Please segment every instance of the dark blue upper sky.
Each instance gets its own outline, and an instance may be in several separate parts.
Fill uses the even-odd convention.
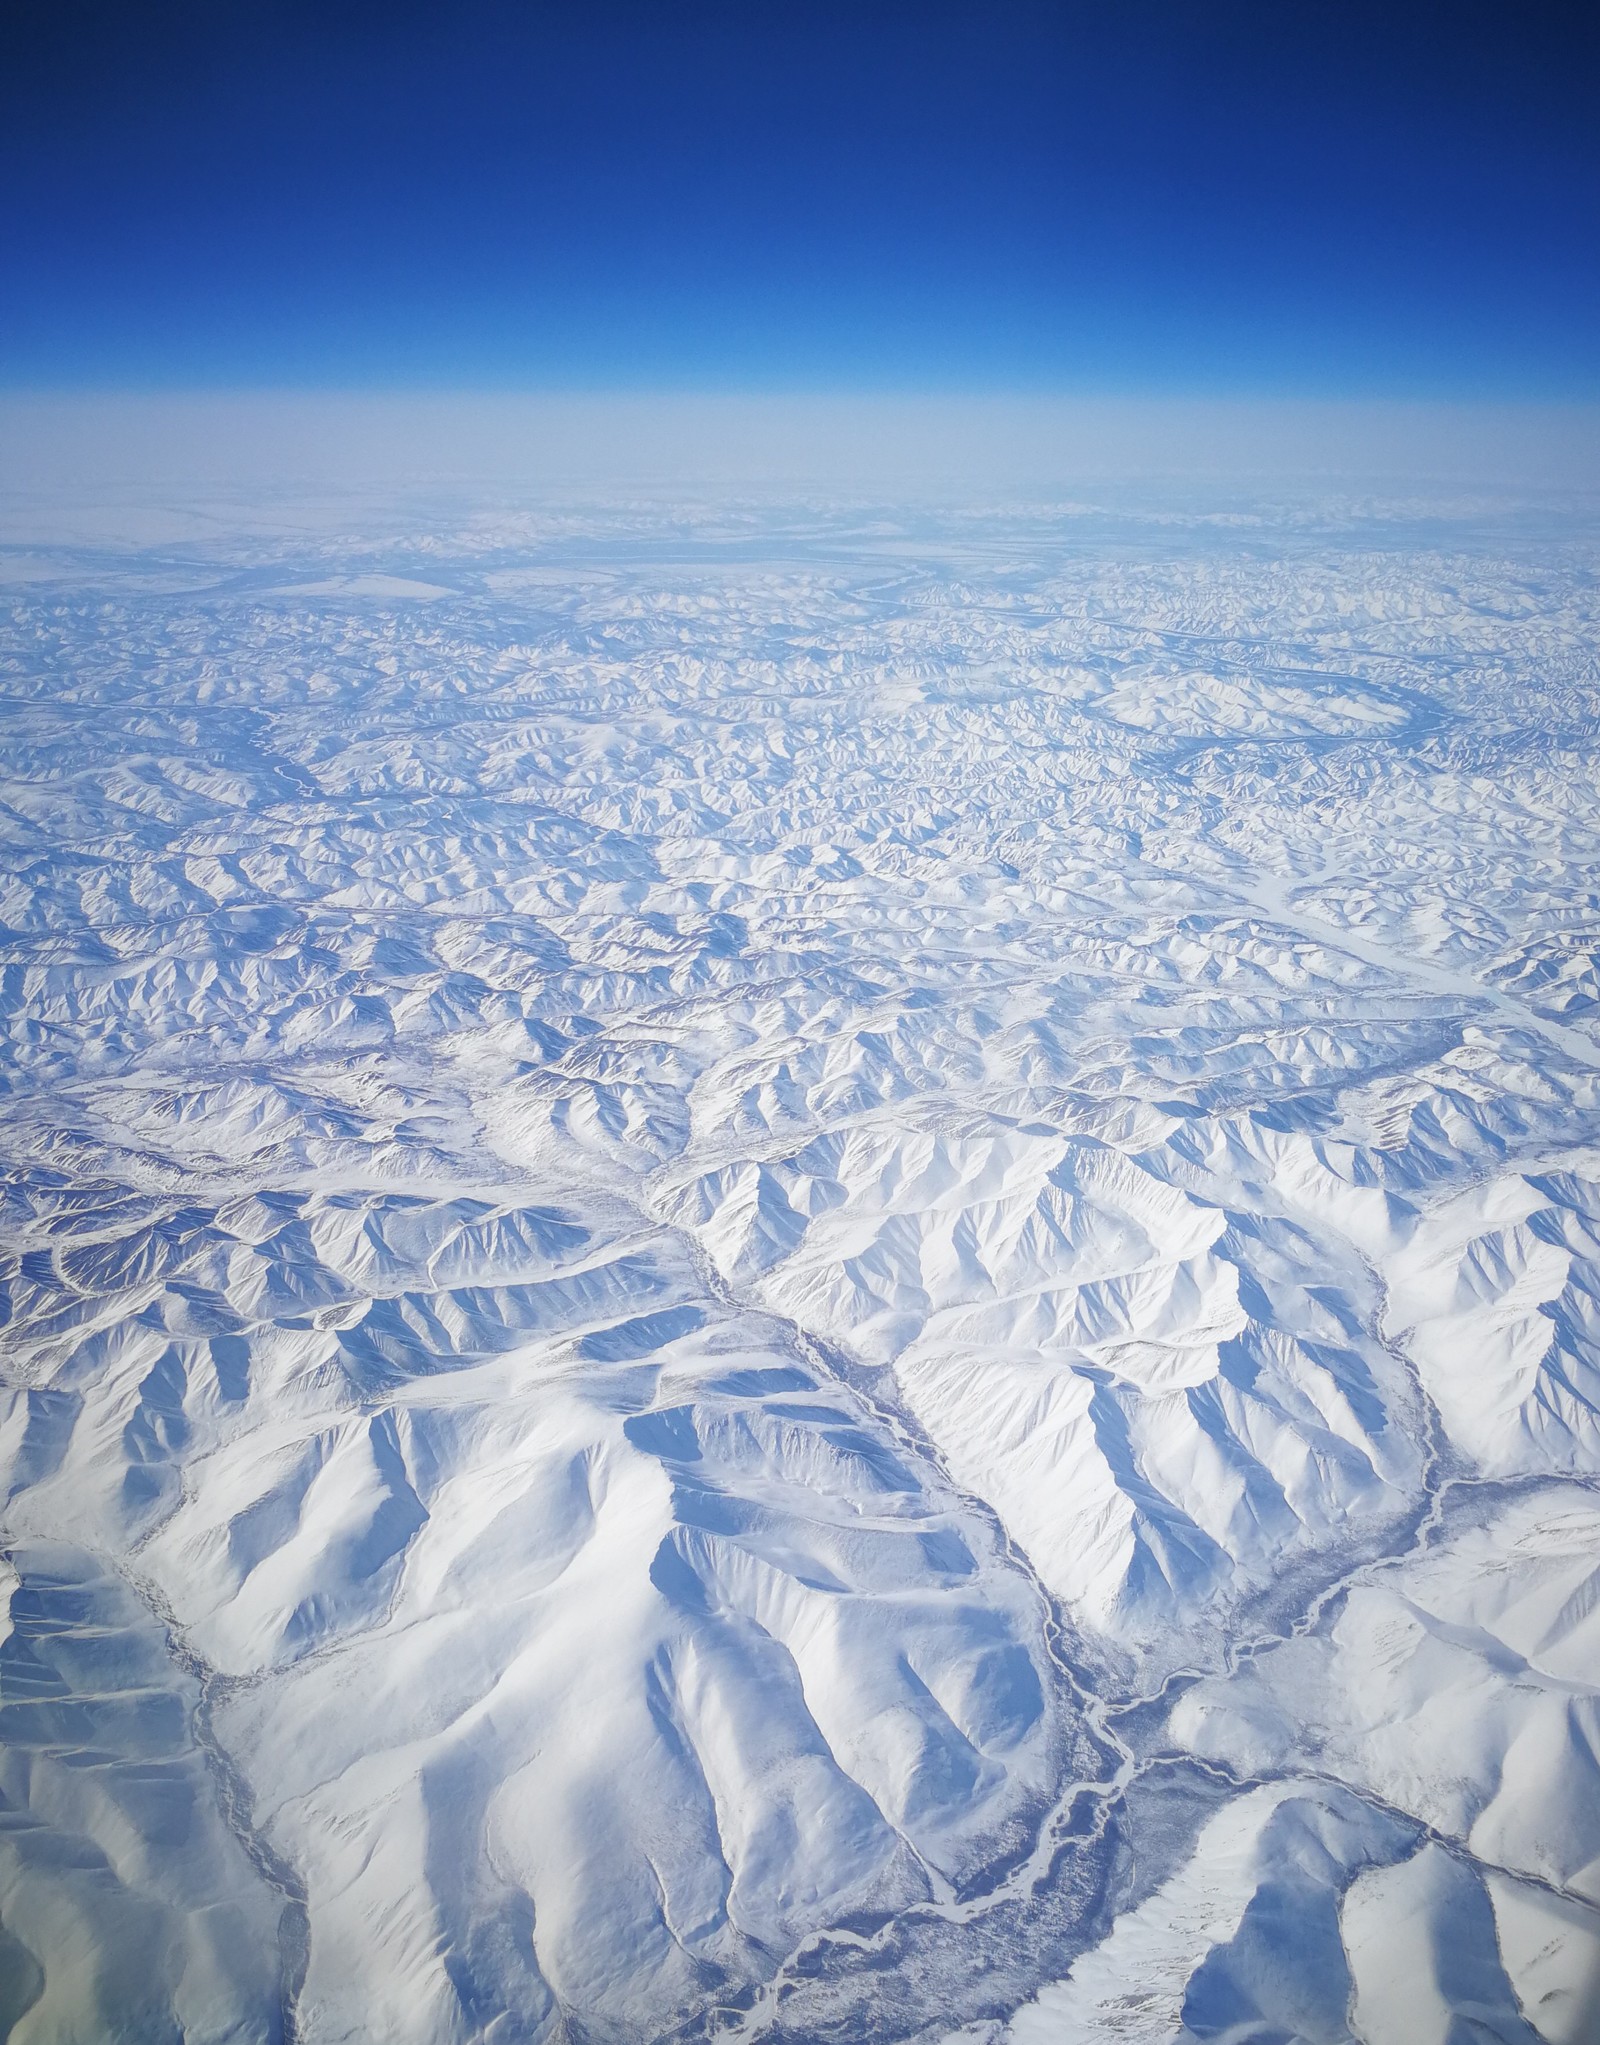
[[[0,60],[0,379],[13,385],[294,384],[882,387],[1600,396],[1600,10],[1543,5],[1109,0],[1101,6],[881,0],[585,0],[152,0],[3,0]]]

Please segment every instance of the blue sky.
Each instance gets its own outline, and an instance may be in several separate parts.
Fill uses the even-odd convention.
[[[917,389],[1567,397],[1600,396],[1600,40],[1586,10],[1545,5],[1179,4],[785,4],[780,0],[680,0],[680,4],[233,0],[137,6],[12,0],[0,29],[0,376],[13,386]]]

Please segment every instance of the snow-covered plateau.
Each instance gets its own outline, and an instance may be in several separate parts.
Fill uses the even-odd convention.
[[[0,2037],[19,2045],[653,2045],[768,2040],[774,2045],[1592,2045],[1600,2035],[1600,544],[1593,516],[1471,504],[880,513],[661,503],[579,510],[216,500],[8,515],[0,558],[4,1182],[0,1202]]]

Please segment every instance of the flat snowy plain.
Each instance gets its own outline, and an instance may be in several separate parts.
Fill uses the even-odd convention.
[[[1595,521],[1471,505],[880,514],[653,505],[579,512],[227,502],[10,517],[4,577],[4,1363],[0,1391],[0,2039],[202,2045],[656,2045],[656,2041],[1589,2045],[1600,2033],[1600,560]]]

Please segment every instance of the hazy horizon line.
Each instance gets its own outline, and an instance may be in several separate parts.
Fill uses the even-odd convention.
[[[0,389],[0,485],[11,491],[94,484],[477,479],[556,487],[566,482],[804,483],[1068,487],[1088,481],[1332,479],[1593,489],[1600,484],[1600,401],[949,389],[784,389],[365,387],[255,385],[154,390]]]

